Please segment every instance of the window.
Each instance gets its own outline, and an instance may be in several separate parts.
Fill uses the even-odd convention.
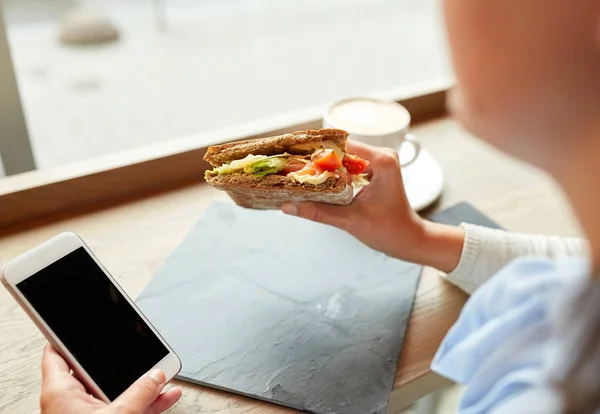
[[[119,31],[119,40],[101,45],[76,46],[61,44],[58,40],[61,19],[76,2],[64,0],[5,0],[5,21],[30,140],[37,166],[42,169],[157,143],[321,104],[338,99],[450,77],[437,0],[282,0],[278,1],[256,0],[135,0],[115,1],[89,0],[77,2],[113,22]]]

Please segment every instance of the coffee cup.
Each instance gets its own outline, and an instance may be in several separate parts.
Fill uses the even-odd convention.
[[[409,132],[411,117],[409,111],[403,106],[393,101],[370,98],[349,98],[337,102],[330,106],[323,120],[323,128],[334,128],[346,130],[349,134],[349,139],[372,145],[391,148],[399,151],[401,146],[410,145],[414,148],[410,158],[401,160],[401,166],[405,167],[411,164],[418,158],[421,148],[420,144],[414,135]]]

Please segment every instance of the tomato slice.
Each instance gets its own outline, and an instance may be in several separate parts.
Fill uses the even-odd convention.
[[[299,175],[311,175],[316,176],[322,174],[325,170],[321,168],[317,165],[312,162],[307,164],[301,170],[297,171],[298,176]]]
[[[357,156],[349,154],[345,154],[342,162],[343,166],[347,169],[348,173],[353,174],[360,174],[366,171],[369,165],[369,161],[363,159]]]
[[[324,170],[329,171],[335,171],[342,167],[342,163],[338,155],[331,149],[326,149],[314,155],[312,160],[315,165]]]
[[[289,158],[287,163],[284,167],[278,174],[280,175],[284,175],[285,176],[291,172],[296,172],[303,169],[307,164],[304,162],[294,158]]]

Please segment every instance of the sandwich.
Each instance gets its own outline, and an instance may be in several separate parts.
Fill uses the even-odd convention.
[[[285,202],[309,201],[341,205],[347,205],[353,200],[354,194],[368,183],[365,172],[370,162],[346,152],[347,132],[339,129],[321,129],[296,132],[272,137],[230,143],[209,147],[204,157],[214,168],[205,172],[205,179],[208,184],[220,190],[226,191],[235,203],[243,207],[259,209],[277,209]]]

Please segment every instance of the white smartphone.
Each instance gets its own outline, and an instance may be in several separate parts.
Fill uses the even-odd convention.
[[[52,345],[67,361],[76,377],[82,381],[90,393],[106,402],[112,401],[149,370],[156,368],[163,370],[169,381],[182,369],[179,358],[86,245],[80,237],[73,233],[62,233],[7,263],[0,274],[0,279]]]

